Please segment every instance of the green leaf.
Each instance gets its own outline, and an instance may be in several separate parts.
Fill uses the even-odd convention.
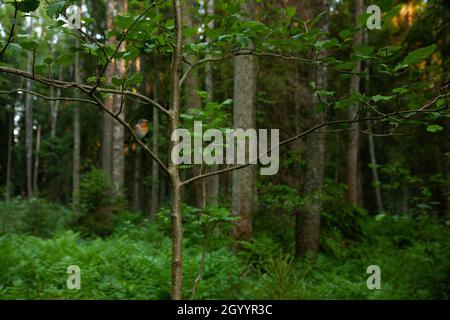
[[[286,18],[289,20],[294,16],[296,12],[296,8],[294,7],[287,7],[286,12]]]
[[[113,84],[113,85],[117,86],[121,86],[122,84],[122,79],[120,77],[116,76],[114,76],[114,78],[113,76],[111,80]]]
[[[64,7],[66,5],[66,1],[64,0],[58,0],[48,5],[46,13],[50,18],[54,18],[58,17],[61,11]]]
[[[336,68],[343,70],[353,70],[356,64],[354,63],[356,62],[352,62],[348,61],[350,62],[346,62],[336,65]]]
[[[33,50],[37,48],[38,48],[39,45],[37,41],[31,37],[27,36],[25,37],[20,37],[18,41],[18,42],[21,46],[23,48],[26,50]]]
[[[394,89],[393,88],[392,93],[397,94],[402,94],[407,92],[408,90],[406,88],[402,87],[399,87]]]
[[[376,96],[372,96],[372,100],[375,102],[384,101],[388,101],[392,99],[392,96],[386,96],[378,95],[374,95]]]
[[[44,59],[44,62],[48,65],[52,64],[53,60],[53,58],[52,57],[48,57]]]
[[[431,125],[428,125],[426,130],[431,133],[435,133],[440,131],[443,130],[443,127],[439,125],[435,124]]]
[[[142,83],[143,80],[143,76],[139,73],[133,75],[128,79],[127,79],[125,83],[127,87],[128,86],[136,86]]]
[[[56,63],[58,64],[69,65],[73,63],[74,59],[74,54],[72,53],[64,53],[66,54],[59,55],[56,59]]]
[[[114,20],[114,23],[116,27],[122,30],[128,29],[134,21],[134,18],[131,16],[116,16]]]
[[[323,15],[326,14],[327,11],[323,11],[323,12],[316,16],[311,23],[311,27],[315,25],[315,24],[319,22]]]
[[[373,52],[373,48],[370,46],[366,44],[360,44],[360,45],[354,48],[356,55],[365,57],[369,57],[371,56]]]
[[[34,69],[36,73],[44,74],[45,73],[48,71],[48,65],[46,64],[36,64]]]
[[[229,99],[225,100],[222,104],[223,105],[230,105],[234,102],[233,99]]]
[[[412,52],[409,53],[403,60],[401,64],[403,65],[407,65],[409,66],[414,65],[423,60],[427,58],[436,50],[437,46],[434,44],[427,47],[417,49]]]
[[[353,32],[349,30],[344,30],[340,32],[339,31],[339,36],[345,41],[349,41],[353,39],[354,32]]]
[[[395,54],[396,53],[402,48],[398,46],[386,46],[380,49],[379,48],[378,55],[385,57],[388,57]]]
[[[335,92],[333,91],[321,90],[317,90],[315,93],[320,96],[334,96],[335,94]]]
[[[10,43],[5,53],[6,56],[11,57],[16,57],[21,54],[20,53],[20,52],[22,49],[21,45],[17,43]]]
[[[325,48],[337,47],[340,45],[338,40],[335,38],[331,38],[333,39],[320,40],[315,43],[314,46],[320,49]]]
[[[39,6],[40,5],[40,1],[38,0],[24,0],[22,1],[17,1],[17,8],[19,11],[28,13],[29,12],[35,11]],[[16,2],[11,2],[9,3],[15,4]]]
[[[197,35],[198,31],[198,29],[196,28],[185,28],[184,27],[183,32],[184,37],[188,38],[193,36]]]

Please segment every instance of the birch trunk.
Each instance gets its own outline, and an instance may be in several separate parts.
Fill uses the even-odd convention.
[[[125,176],[124,136],[124,127],[119,123],[113,120],[112,131],[112,180],[116,197],[123,197],[123,191]],[[114,113],[119,114],[119,118],[125,119],[125,97],[117,95],[114,101]],[[121,59],[116,61],[116,72],[119,77],[124,77],[126,67],[124,59]],[[127,0],[119,0],[117,3],[119,13],[124,15],[127,11]],[[119,51],[124,50],[126,45],[124,40]]]
[[[105,172],[110,179],[112,179],[112,129],[113,121],[110,115],[105,112],[103,114],[103,125],[102,148],[102,167]],[[106,25],[108,33],[114,29],[113,23],[114,15],[114,9],[115,7],[114,0],[107,0],[106,7]],[[107,69],[105,73],[106,82],[111,85],[111,80],[113,75],[114,69],[112,64],[110,64]],[[114,95],[111,94],[106,98],[105,105],[110,111],[113,111],[114,103]],[[106,45],[108,45],[116,43],[116,37],[112,37],[106,40]]]
[[[380,182],[378,174],[378,170],[377,165],[375,149],[374,140],[372,133],[372,123],[370,120],[368,123],[368,137],[369,151],[371,167],[372,175],[373,179],[373,183],[375,194],[377,212],[380,213],[384,212],[384,210],[381,192],[380,186]]]

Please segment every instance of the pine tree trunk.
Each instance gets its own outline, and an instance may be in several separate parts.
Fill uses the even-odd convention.
[[[152,181],[151,208],[150,212],[151,216],[151,221],[156,222],[156,218],[159,205],[159,167],[156,161],[152,161]],[[159,111],[155,108],[153,108],[153,123],[152,142],[153,152],[159,157],[159,143],[158,139],[159,135]],[[159,96],[159,73],[157,67],[158,61],[155,55],[153,63],[153,99],[158,102]]]
[[[141,211],[140,183],[141,185],[141,159],[142,155],[141,148],[138,144],[136,147],[136,151],[134,155],[133,185],[132,202],[132,207],[134,211]],[[138,57],[135,64],[136,72],[140,74],[142,71],[141,64],[142,58]],[[135,106],[135,111],[138,112],[139,110],[139,103],[137,102]]]
[[[141,210],[140,184],[141,180],[141,158],[142,154],[141,149],[138,145],[134,156],[134,162],[133,181],[133,185],[132,206],[133,210],[137,212]]]
[[[39,157],[41,141],[41,127],[37,125],[36,136],[35,154],[34,163],[33,182],[33,192],[37,193],[38,189],[38,181],[39,161]]]
[[[5,196],[6,200],[9,200],[11,193],[11,183],[12,161],[12,154],[14,131],[14,123],[15,109],[14,104],[12,104],[9,121],[8,133],[7,154],[6,175],[6,181]]]
[[[347,149],[347,191],[347,198],[349,203],[354,206],[358,205],[358,165],[359,143],[359,122],[355,122],[350,125],[348,146]],[[360,90],[360,75],[355,75],[351,77],[350,89],[350,93],[359,92]],[[359,107],[356,103],[348,108],[348,115],[349,119],[356,118]],[[363,0],[356,0],[355,16],[356,20],[363,12]],[[355,35],[354,42],[354,47],[356,47],[363,43],[363,32],[359,32]],[[361,61],[357,59],[356,65],[353,71],[355,73],[361,73]]]
[[[201,109],[201,99],[197,93],[199,89],[199,78],[197,70],[195,70],[185,82],[184,97],[184,103],[186,108]],[[196,26],[193,15],[194,10],[193,4],[193,0],[182,1],[183,21],[183,26],[187,28],[195,28]],[[203,196],[203,181],[198,181],[194,183],[195,197],[195,207],[203,207],[205,200]],[[201,173],[201,165],[193,165],[192,170],[192,174],[195,176]],[[195,36],[190,36],[185,39],[186,44],[195,43]],[[189,60],[190,64],[195,63],[196,58],[189,56]],[[189,64],[185,64],[183,68],[189,68]]]
[[[321,198],[320,193],[323,187],[325,160],[325,149],[326,137],[325,133],[315,133],[307,136],[306,141],[306,158],[307,166],[305,174],[304,193],[306,200],[306,204],[301,214],[296,217],[296,256],[303,257],[309,252],[316,254],[319,248],[320,224],[321,215],[323,208],[323,202]],[[329,4],[328,0],[319,0],[310,2],[302,8],[309,19],[316,16],[324,11],[329,12]],[[316,95],[311,92],[309,107],[309,122],[311,127],[324,121],[324,113],[314,110],[319,101]],[[312,80],[317,79],[316,88],[320,90],[327,90],[327,69],[323,65],[319,65],[317,72],[317,78],[314,69],[309,76]],[[323,32],[328,32],[328,14],[321,18],[317,25]],[[327,131],[325,127],[320,131]]]
[[[234,98],[233,121],[234,127],[246,130],[250,128],[256,128],[256,114],[255,103],[256,81],[256,67],[253,55],[237,55],[234,59]],[[236,240],[248,240],[252,234],[252,217],[256,207],[256,170],[255,166],[252,165],[242,169],[234,171],[232,175],[232,213],[241,218],[233,225],[233,238]],[[255,8],[253,0],[248,0],[242,8],[243,11],[253,17]]]
[[[73,204],[76,209],[79,204],[79,196],[80,174],[80,159],[81,139],[80,118],[80,114],[79,105],[77,102],[74,106],[74,116],[73,123],[74,127],[73,132],[74,132],[73,159],[73,179],[72,194]],[[75,53],[74,74],[74,78],[75,83],[81,83],[81,72],[80,55],[78,51]],[[78,49],[80,45],[80,40],[76,39],[75,45]],[[80,8],[81,6],[81,0],[80,2]]]
[[[33,154],[33,96],[30,94],[26,94],[25,113],[25,139],[26,161],[26,184],[27,188],[26,192],[28,197],[31,197],[33,193],[32,184],[33,174],[32,176]],[[33,53],[29,51],[28,56],[28,72],[33,72]],[[28,79],[26,83],[26,87],[28,91],[32,91],[32,80]],[[34,34],[33,33],[33,24],[34,23],[30,22],[30,35]]]

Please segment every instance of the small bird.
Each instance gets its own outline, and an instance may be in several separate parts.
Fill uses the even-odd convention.
[[[145,119],[142,119],[138,121],[134,127],[134,133],[135,133],[137,138],[139,139],[143,139],[146,135],[148,133],[149,125],[148,126],[149,121]],[[131,142],[133,139],[131,135],[130,135],[126,142],[127,143]]]
[[[148,132],[148,127],[149,129],[148,123],[149,121],[145,119],[142,119],[138,121],[138,122],[135,126],[135,132],[136,136],[140,139],[144,138]]]

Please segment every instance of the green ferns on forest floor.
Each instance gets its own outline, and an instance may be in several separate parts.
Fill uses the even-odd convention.
[[[206,255],[205,268],[196,295],[196,299],[448,299],[450,294],[450,222],[428,217],[414,218],[408,215],[396,216],[380,215],[366,219],[362,226],[364,235],[361,240],[347,240],[337,231],[324,233],[322,239],[322,253],[315,259],[296,261],[282,243],[267,233],[256,235],[253,241],[244,244],[241,252],[234,254],[230,247],[225,232],[214,232]],[[16,200],[0,203],[0,299],[170,299],[170,269],[171,245],[165,222],[162,218],[158,227],[152,226],[149,221],[136,214],[124,214],[119,220],[114,233],[106,238],[86,237],[82,238],[79,233],[63,228],[65,222],[70,221],[70,215],[67,209],[36,199],[31,202]],[[186,229],[184,251],[184,297],[189,299],[204,248],[200,229],[193,226]],[[366,268],[373,263],[381,267],[381,290],[368,290],[366,286]],[[66,270],[69,265],[78,265],[81,269],[81,290],[69,290],[66,286],[67,275]],[[53,220],[37,225],[26,214],[31,212],[30,205],[34,208],[33,214],[39,215],[40,210],[52,211]],[[17,220],[11,221],[13,213]]]

